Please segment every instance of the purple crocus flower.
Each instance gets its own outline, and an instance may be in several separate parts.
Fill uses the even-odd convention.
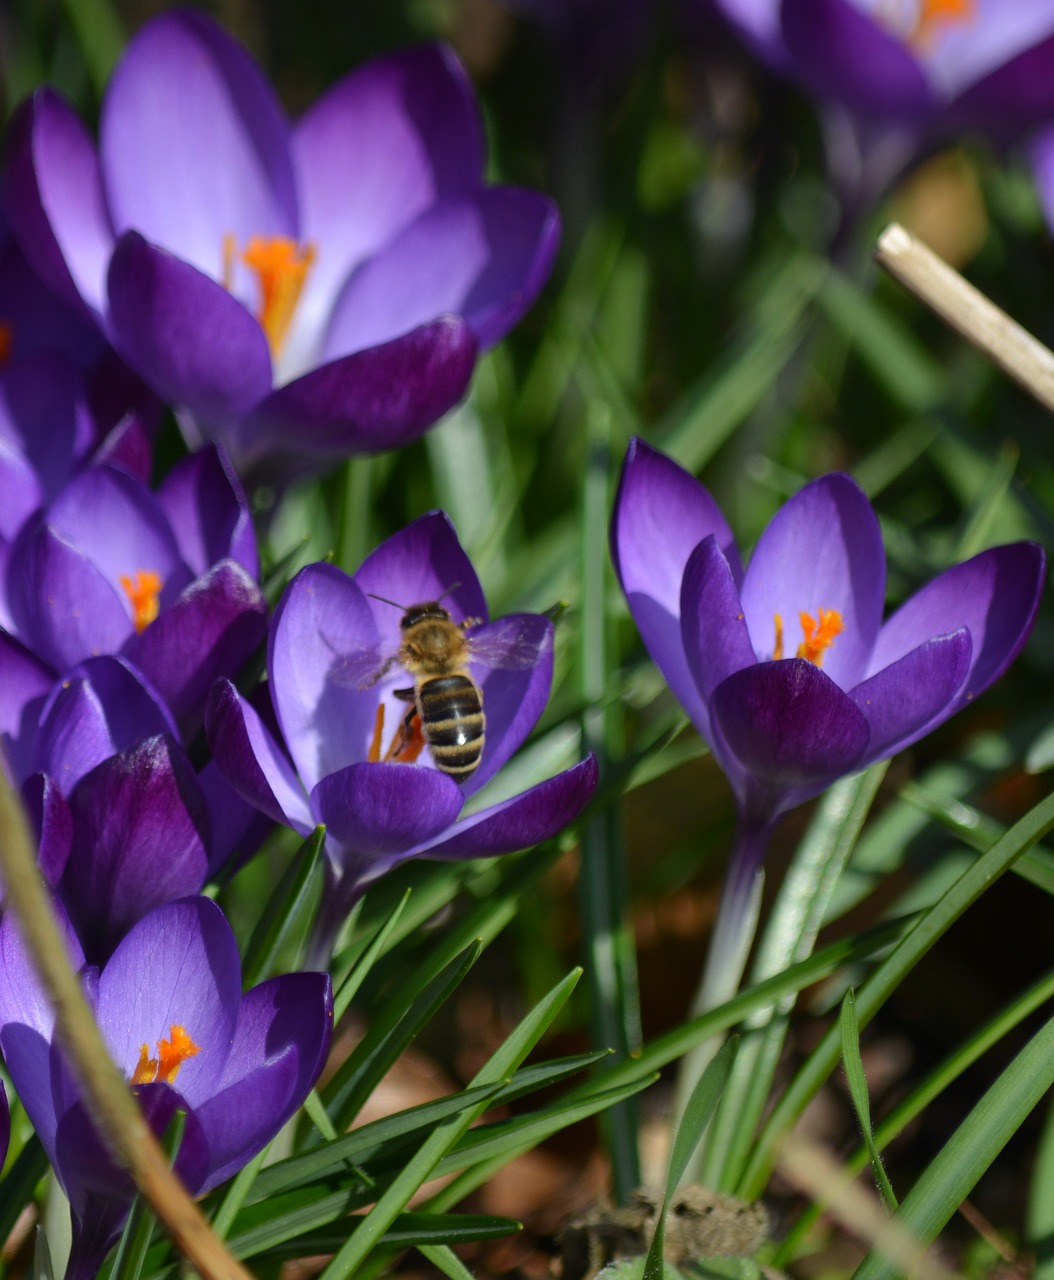
[[[220,436],[239,467],[285,471],[351,454],[399,447],[420,434],[464,395],[478,349],[494,343],[517,322],[548,276],[559,233],[552,202],[530,191],[483,184],[484,136],[470,84],[450,50],[422,47],[373,62],[341,81],[292,128],[260,70],[228,35],[202,13],[178,9],[161,14],[138,31],[113,75],[102,105],[98,152],[80,120],[52,90],[39,90],[12,125],[6,190],[13,228],[42,279],[90,313],[129,363],[164,400],[177,405],[190,440]]]
[[[158,908],[132,928],[102,969],[84,969],[84,988],[112,1056],[134,1087],[151,1127],[160,1135],[178,1108],[187,1112],[185,1129],[175,1168],[192,1194],[203,1194],[231,1176],[268,1143],[302,1103],[323,1067],[331,1038],[332,998],[327,974],[301,973],[274,978],[242,994],[239,958],[233,934],[220,908],[205,898],[189,898]],[[70,1202],[74,1235],[67,1280],[90,1280],[121,1231],[135,1189],[126,1174],[117,1169],[93,1128],[69,1066],[55,1042],[54,1016],[10,913],[0,924],[0,1048],[12,1080]],[[59,907],[72,963],[79,969],[85,963],[79,943]]]
[[[256,582],[258,563],[252,525],[241,489],[221,454],[212,447],[186,459],[171,472],[155,496],[122,469],[107,465],[93,467],[72,478],[45,510],[26,524],[8,553],[6,612],[17,638],[57,675],[99,653],[119,653],[129,658],[163,698],[185,733],[200,725],[206,694],[216,676],[235,674],[262,639],[266,626],[266,604]]]
[[[552,677],[552,623],[541,615],[521,614],[490,624],[480,583],[445,514],[431,512],[377,548],[352,578],[328,563],[308,566],[291,582],[275,612],[268,648],[268,686],[289,759],[259,716],[228,682],[215,686],[205,722],[216,762],[234,787],[267,814],[304,834],[325,823],[333,892],[327,895],[318,948],[331,944],[340,921],[367,884],[406,858],[466,859],[518,850],[553,836],[578,814],[596,787],[596,763],[592,757],[522,793],[488,807],[465,810],[526,738],[546,705]],[[399,651],[402,608],[440,599],[455,623],[470,625],[471,675],[480,690],[487,723],[480,765],[462,782],[437,768],[419,738],[412,749],[403,735],[408,703],[396,694],[414,681],[399,663],[384,663]]]
[[[836,0],[717,0],[718,7],[772,67],[795,79],[827,104],[831,166],[846,195],[870,201],[882,192],[918,151],[954,134],[976,130],[1003,145],[1014,142],[1041,123],[1054,117],[1054,8],[1034,0]]]
[[[742,828],[726,891],[733,921],[744,909],[774,823],[787,810],[818,794],[844,775],[859,771],[915,742],[973,699],[1002,674],[1025,643],[1034,621],[1044,581],[1045,552],[1031,541],[993,548],[943,572],[884,621],[885,560],[878,520],[860,487],[848,475],[832,474],[810,483],[784,505],[763,532],[745,573],[727,522],[705,488],[673,462],[639,440],[632,442],[624,465],[612,523],[612,551],[616,572],[645,645],[726,774],[735,793]]]

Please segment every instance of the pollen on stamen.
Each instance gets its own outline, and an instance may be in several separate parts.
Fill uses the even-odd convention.
[[[242,262],[256,274],[259,284],[260,303],[255,316],[263,329],[274,357],[279,355],[286,339],[309,270],[315,261],[316,250],[313,244],[301,245],[291,238],[281,236],[267,237],[253,236],[241,256]],[[224,284],[230,289],[229,279],[233,274],[233,236],[224,237]]]
[[[774,614],[775,640],[773,651],[773,660],[780,660],[783,656],[783,625],[781,613]]]
[[[800,612],[799,617],[805,639],[798,647],[796,656],[807,660],[821,668],[824,653],[844,630],[844,624],[840,611],[829,609],[818,609],[816,618],[805,612]]]
[[[157,1058],[150,1057],[148,1044],[142,1044],[137,1065],[131,1079],[133,1085],[152,1083],[173,1084],[183,1063],[201,1052],[201,1047],[195,1043],[182,1025],[172,1024],[169,1030],[169,1039],[159,1039],[157,1043]]]
[[[368,762],[376,763],[380,761],[380,751],[385,719],[385,707],[383,702],[378,704],[375,718],[375,722],[367,757]]]
[[[159,574],[151,570],[137,570],[134,577],[122,574],[118,580],[128,599],[136,632],[140,633],[157,618],[160,607],[159,597],[163,586],[163,581]]]

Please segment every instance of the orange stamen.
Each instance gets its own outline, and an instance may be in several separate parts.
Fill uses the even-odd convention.
[[[975,0],[921,0],[914,27],[908,38],[909,42],[917,47],[924,47],[932,41],[938,27],[942,24],[952,25],[971,22],[975,16]]]
[[[774,614],[775,632],[775,642],[773,652],[773,660],[780,660],[783,656],[783,627],[782,618],[780,613]]]
[[[159,598],[163,583],[160,575],[151,570],[137,570],[133,579],[127,575],[119,575],[119,581],[129,600],[136,632],[140,633],[157,618],[159,611]]]
[[[14,338],[13,326],[10,321],[0,320],[0,367],[7,365],[13,356]]]
[[[380,703],[377,708],[374,728],[367,757],[368,762],[380,762],[380,749],[385,719],[385,709],[384,704]]]
[[[309,270],[315,260],[316,252],[313,245],[302,246],[290,238],[279,236],[265,238],[253,236],[241,256],[242,260],[259,278],[260,302],[257,318],[266,335],[273,356],[278,357],[284,343]],[[228,283],[232,267],[233,237],[224,237],[224,283]]]
[[[825,650],[831,646],[836,638],[845,628],[840,612],[836,610],[819,609],[816,619],[802,611],[799,616],[805,639],[797,650],[797,657],[805,659],[821,668]]]
[[[202,1048],[194,1043],[182,1025],[172,1024],[170,1028],[170,1040],[161,1039],[157,1042],[158,1058],[150,1058],[148,1044],[141,1045],[139,1060],[131,1080],[133,1085],[159,1082],[169,1084],[174,1082],[183,1063],[200,1052]]]

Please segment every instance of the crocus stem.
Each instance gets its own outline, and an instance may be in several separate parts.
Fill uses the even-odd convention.
[[[762,861],[772,829],[770,823],[755,825],[741,821],[724,883],[701,982],[689,1015],[693,1018],[720,1006],[737,993],[758,924],[763,881]],[[678,1076],[673,1128],[679,1126],[692,1091],[720,1047],[723,1037],[715,1037],[700,1043],[682,1059]],[[700,1144],[686,1173],[686,1178],[696,1178],[705,1155],[705,1144]]]

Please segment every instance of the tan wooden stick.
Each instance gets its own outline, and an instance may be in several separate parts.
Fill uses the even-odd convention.
[[[111,1058],[70,962],[37,865],[33,840],[20,802],[0,767],[0,876],[3,882],[5,907],[14,914],[34,966],[55,1008],[57,1034],[77,1078],[94,1123],[120,1166],[126,1169],[176,1243],[206,1280],[252,1280],[251,1274],[227,1251],[169,1165],[162,1149],[146,1121],[125,1078]]]
[[[875,256],[878,263],[1050,411],[1054,412],[1054,353],[1019,325],[931,250],[899,224],[893,223],[884,230],[878,240]]]

